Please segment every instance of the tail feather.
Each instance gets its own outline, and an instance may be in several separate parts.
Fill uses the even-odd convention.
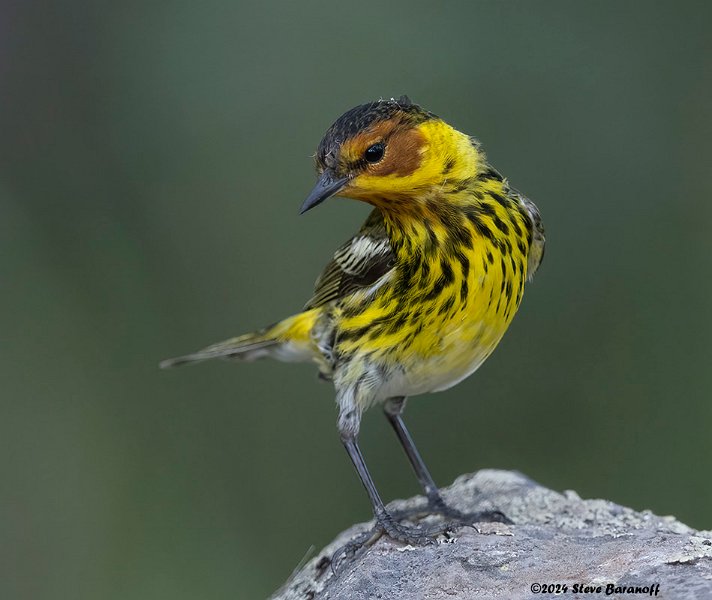
[[[280,343],[274,339],[259,339],[259,333],[253,333],[227,340],[210,346],[194,353],[174,358],[163,360],[160,364],[160,368],[164,369],[182,365],[201,362],[207,360],[218,358],[244,360],[250,361],[267,355],[269,350]]]
[[[255,332],[233,338],[214,344],[194,353],[162,361],[159,367],[164,369],[203,361],[217,358],[246,361],[250,361],[269,356],[285,361],[300,360],[307,360],[312,357],[313,345],[309,333],[314,322],[314,311],[307,311],[284,320],[274,325]]]

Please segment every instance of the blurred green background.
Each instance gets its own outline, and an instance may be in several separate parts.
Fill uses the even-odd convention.
[[[0,441],[2,452],[0,594],[1,598],[149,599],[264,598],[284,581],[312,543],[319,548],[350,523],[369,518],[369,503],[336,436],[332,386],[318,383],[311,367],[263,362],[250,365],[211,364],[167,373],[157,370],[157,361],[260,326],[300,309],[329,253],[358,227],[368,208],[339,198],[300,218],[297,210],[314,180],[311,156],[324,130],[345,110],[360,102],[404,93],[482,141],[496,167],[541,207],[547,229],[547,257],[503,343],[478,374],[448,392],[411,401],[407,420],[438,482],[445,485],[459,474],[485,467],[517,469],[546,485],[678,517],[695,528],[712,527],[712,344],[712,237],[710,4],[706,2],[539,2],[242,3],[223,0],[138,2],[28,1],[0,4],[0,253],[2,334]],[[385,499],[411,496],[419,488],[379,410],[366,415],[362,437],[364,451]]]

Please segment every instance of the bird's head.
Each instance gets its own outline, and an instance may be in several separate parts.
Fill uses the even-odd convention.
[[[358,106],[346,112],[329,128],[320,143],[316,155],[316,164],[319,177],[316,185],[302,206],[301,213],[305,212],[332,196],[339,195],[359,199],[384,208],[391,202],[402,200],[415,201],[441,186],[450,173],[464,170],[478,152],[468,137],[458,132],[436,116],[402,96],[397,100],[381,100]]]

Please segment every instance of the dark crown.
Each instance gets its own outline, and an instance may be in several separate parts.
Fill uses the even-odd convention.
[[[438,118],[433,114],[414,103],[405,95],[398,99],[380,100],[356,106],[339,117],[327,131],[319,144],[316,155],[317,164],[322,167],[334,167],[338,156],[338,149],[344,141],[358,134],[377,122],[388,120],[397,116],[401,118],[404,124],[415,125],[433,118]]]

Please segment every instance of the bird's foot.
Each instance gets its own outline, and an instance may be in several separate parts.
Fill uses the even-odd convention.
[[[495,522],[512,525],[513,521],[497,509],[473,512],[463,512],[448,505],[437,495],[429,499],[427,504],[419,507],[382,513],[376,516],[376,523],[373,528],[360,534],[336,551],[331,558],[331,567],[335,574],[345,562],[350,562],[360,551],[370,547],[384,535],[402,543],[414,545],[425,545],[435,543],[440,535],[448,539],[457,528],[478,523]],[[402,521],[416,521],[433,514],[445,516],[448,521],[428,526],[420,525],[405,525]]]
[[[413,545],[425,545],[435,543],[438,537],[442,535],[448,537],[457,523],[446,522],[428,526],[418,525],[404,525],[401,521],[422,515],[422,511],[412,515],[408,515],[398,512],[392,514],[385,512],[376,516],[377,523],[376,527],[381,529],[389,537],[400,542]]]
[[[339,548],[332,554],[330,562],[332,571],[334,575],[338,574],[341,567],[354,559],[359,551],[370,547],[383,535],[384,531],[378,525],[371,529],[363,532],[343,546]]]
[[[496,522],[511,525],[515,523],[499,510],[491,510],[472,512],[463,512],[445,503],[440,495],[429,497],[427,504],[422,506],[393,512],[392,516],[399,521],[406,519],[420,519],[429,515],[441,515],[449,519],[457,525],[471,525],[475,523]]]
[[[425,506],[424,508],[390,513],[384,512],[376,516],[376,525],[371,529],[362,533],[337,550],[332,556],[331,561],[332,569],[336,575],[343,563],[351,560],[363,549],[370,547],[384,535],[394,540],[405,544],[418,545],[426,545],[436,543],[438,537],[443,536],[449,540],[451,532],[462,523],[452,522],[445,522],[430,526],[414,525],[404,525],[401,521],[406,519],[413,520],[433,513]]]
[[[428,499],[428,510],[432,513],[439,514],[462,524],[470,525],[474,523],[497,522],[510,525],[515,523],[499,510],[489,510],[473,512],[463,512],[446,504],[439,494]]]

